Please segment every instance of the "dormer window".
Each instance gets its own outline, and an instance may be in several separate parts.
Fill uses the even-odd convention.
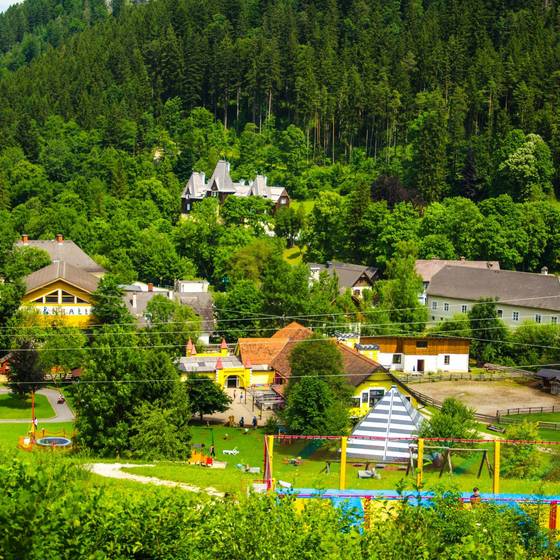
[[[59,302],[59,298],[58,291],[59,290],[52,292],[51,293],[46,295],[45,298],[45,302],[48,303],[57,303]]]

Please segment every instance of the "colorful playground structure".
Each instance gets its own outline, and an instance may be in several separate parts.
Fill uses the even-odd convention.
[[[27,435],[18,437],[18,447],[23,450],[27,451],[31,451],[37,447],[44,449],[58,450],[63,449],[67,450],[72,448],[73,443],[72,438],[67,434],[65,430],[59,431],[47,431],[45,428],[38,430],[38,420],[35,415],[35,392],[31,392],[31,424]]]
[[[439,449],[443,451],[440,455],[443,461],[434,472],[439,471],[440,477],[446,467],[452,472],[451,457],[453,453],[467,452],[475,456],[480,455],[478,478],[486,465],[492,481],[492,492],[480,494],[480,503],[489,502],[522,510],[531,505],[539,505],[542,511],[546,512],[546,519],[541,519],[542,524],[553,530],[560,529],[557,519],[557,512],[560,496],[548,496],[536,494],[500,493],[500,464],[503,445],[526,445],[551,446],[560,444],[554,441],[486,440],[482,439],[422,438],[415,436],[396,437],[362,436],[354,434],[350,438],[354,440],[377,441],[384,440],[386,446],[395,441],[405,443],[408,450],[408,457],[395,460],[376,463],[375,458],[370,461],[377,467],[382,468],[392,464],[397,465],[415,478],[414,482],[418,490],[399,493],[395,490],[354,489],[346,490],[348,460],[354,461],[349,452],[347,436],[325,436],[271,435],[265,436],[264,447],[264,477],[262,486],[270,492],[274,491],[281,495],[289,495],[295,498],[297,503],[307,499],[329,500],[335,507],[350,510],[356,515],[357,523],[364,523],[367,527],[370,517],[380,508],[387,512],[387,504],[397,506],[398,502],[405,501],[411,505],[428,507],[434,499],[435,493],[423,491],[425,468],[434,466],[432,461],[425,462],[427,450]],[[277,481],[274,476],[274,453],[275,443],[295,442],[298,440],[318,440],[338,444],[339,481],[338,489],[320,490],[316,489],[287,487],[282,481]],[[459,499],[467,509],[471,507],[472,496],[470,492],[461,494]],[[485,448],[463,447],[452,447],[456,444],[469,445],[482,444]]]

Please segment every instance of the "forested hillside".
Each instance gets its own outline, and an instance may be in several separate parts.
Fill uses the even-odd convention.
[[[239,264],[282,249],[266,239],[257,207],[250,202],[229,201],[217,222],[211,204],[201,207],[191,220],[179,221],[180,191],[193,169],[210,173],[219,157],[230,160],[235,180],[266,172],[270,183],[285,186],[293,199],[312,200],[315,208],[306,215],[301,208],[268,218],[279,237],[307,246],[306,259],[336,258],[378,265],[383,271],[401,241],[412,242],[421,257],[496,259],[506,268],[537,271],[543,266],[559,270],[560,213],[555,198],[560,163],[560,58],[558,5],[552,1],[363,1],[154,0],[140,5],[114,1],[112,16],[101,0],[28,0],[0,15],[0,99],[0,207],[2,211],[2,269],[16,233],[46,238],[62,232],[123,280],[139,279],[169,285],[178,277],[205,276],[220,290],[235,288],[235,278],[261,280],[268,273],[258,268],[247,275]],[[250,227],[239,229],[242,218]]]

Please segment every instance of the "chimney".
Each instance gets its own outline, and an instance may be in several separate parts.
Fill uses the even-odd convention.
[[[541,269],[541,274],[544,275],[548,275],[548,268],[545,266],[544,265]]]
[[[137,297],[136,293],[133,293],[132,296],[132,308],[133,312],[136,312],[137,310]]]
[[[21,239],[22,243],[25,245],[27,245],[29,241],[29,237],[28,234],[22,234]]]
[[[148,293],[149,292],[153,292],[154,285],[151,282],[147,284]]]
[[[460,262],[463,263],[466,261],[465,257],[463,256],[460,257]]]
[[[64,237],[63,235],[59,233],[60,234],[56,234],[56,242],[60,244],[64,242]]]

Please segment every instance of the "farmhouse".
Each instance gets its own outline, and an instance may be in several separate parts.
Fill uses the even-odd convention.
[[[496,300],[498,316],[510,327],[516,327],[526,320],[541,324],[557,324],[560,313],[560,281],[555,275],[549,275],[545,267],[540,274],[505,270],[477,269],[453,266],[446,266],[433,277],[427,291],[427,306],[432,321],[438,321],[450,318],[456,313],[467,313],[477,301],[483,298],[491,298]]]
[[[372,288],[374,283],[379,277],[379,273],[377,268],[368,266],[337,262],[338,261],[327,261],[326,265],[314,263],[309,263],[309,275],[310,283],[318,281],[321,273],[324,272],[331,276],[336,276],[338,283],[340,294],[349,289],[354,297],[361,298],[364,290]]]

